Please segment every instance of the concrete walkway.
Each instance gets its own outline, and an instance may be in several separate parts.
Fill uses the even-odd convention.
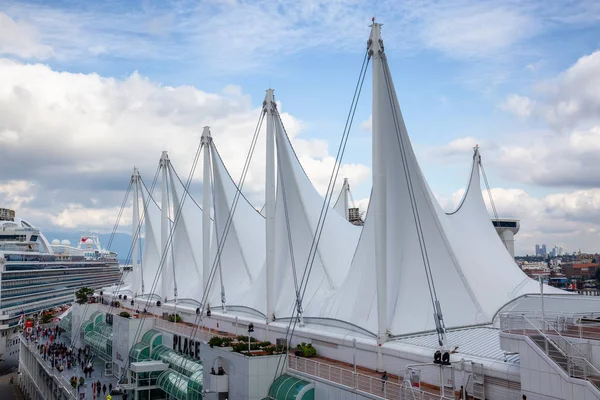
[[[117,377],[113,376],[105,377],[105,362],[98,357],[96,357],[93,364],[93,371],[90,378],[85,378],[81,365],[77,365],[69,369],[65,369],[60,374],[67,386],[71,387],[70,380],[73,375],[78,379],[83,376],[85,380],[84,385],[77,390],[73,389],[73,392],[81,393],[85,392],[86,399],[91,400],[91,399],[104,400],[108,394],[108,390],[109,384],[112,384],[114,390],[117,385]],[[100,381],[101,385],[106,385],[107,389],[105,394],[101,391],[99,396],[95,393],[93,393],[93,383],[99,381]],[[54,342],[70,346],[70,341],[67,337],[62,336]],[[46,344],[49,339],[38,339],[38,344]],[[112,395],[113,400],[121,400],[121,395]],[[48,366],[51,366],[50,356],[46,362]],[[74,348],[74,352],[78,351]],[[3,400],[5,398],[0,396]],[[2,390],[0,393],[4,393]]]

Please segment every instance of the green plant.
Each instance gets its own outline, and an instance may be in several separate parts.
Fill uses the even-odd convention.
[[[219,336],[213,336],[208,342],[209,345],[212,346],[222,347],[226,347],[230,346],[233,340],[232,338]]]
[[[89,297],[93,295],[94,292],[92,288],[86,287],[82,287],[77,291],[75,292],[76,302],[79,304],[85,304],[89,301]]]
[[[172,314],[170,315],[169,316],[169,321],[171,322],[175,322],[177,323],[182,321],[182,320],[179,314]]]
[[[77,378],[74,376],[72,376],[70,379],[70,383],[74,390],[75,388],[76,390],[78,381]]]
[[[119,313],[119,317],[120,316],[124,318],[129,318],[131,317],[130,313],[127,312],[127,311],[123,311]]]
[[[235,352],[241,353],[243,351],[247,351],[248,347],[246,343],[239,343],[232,346],[232,350]]]
[[[243,342],[248,342],[248,336],[240,335],[238,337],[237,335],[237,340]],[[252,337],[250,339],[251,342],[256,342],[257,340],[256,338]]]
[[[264,342],[260,342],[260,346],[262,347],[266,347],[271,345],[271,342],[267,341],[262,341]]]
[[[79,380],[79,386],[83,386],[85,381],[84,377],[80,377]]]
[[[50,323],[54,315],[50,314],[43,314],[41,318],[41,322],[42,324],[46,324]]]
[[[302,357],[307,357],[307,358],[316,356],[317,353],[315,348],[309,343],[302,342],[302,343],[297,345],[295,348],[301,352]]]

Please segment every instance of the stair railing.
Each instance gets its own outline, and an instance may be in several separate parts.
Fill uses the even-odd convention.
[[[568,360],[570,356],[567,354],[553,341],[532,321],[524,315],[522,315],[523,320],[527,322],[530,326],[534,328],[537,332],[544,340],[544,350],[546,354],[551,358],[550,351],[549,347],[550,345],[564,357]]]
[[[600,390],[600,387],[593,381],[589,379],[592,375],[600,378],[600,371],[573,345],[569,342],[556,330],[552,328],[553,331],[567,343],[573,347],[582,356],[575,356],[565,353],[546,333],[539,329],[537,325],[523,314],[522,318],[527,322],[544,338],[545,346],[545,353],[551,358],[548,346],[550,345],[562,355],[567,361],[566,371],[569,376],[586,380],[593,384],[596,388]],[[546,322],[542,320],[543,323]]]
[[[600,376],[600,371],[597,370],[596,367],[591,364],[585,354],[576,346],[560,333],[560,331],[553,327],[551,324],[544,320],[542,320],[542,323],[547,326],[548,330],[553,334],[559,337],[567,346],[569,350],[575,350],[573,351],[579,355],[575,357],[579,357],[585,359],[597,373],[598,376]]]

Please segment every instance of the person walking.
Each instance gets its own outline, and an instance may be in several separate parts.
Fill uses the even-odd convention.
[[[109,383],[109,390],[108,388],[109,394],[112,393],[112,389],[113,389],[112,383]]]
[[[384,371],[384,372],[381,378],[382,384],[382,391],[386,390],[385,389],[385,386],[389,378],[388,379],[387,371]]]
[[[106,389],[107,390],[106,384],[103,384],[102,389],[103,395],[107,394],[106,393]]]

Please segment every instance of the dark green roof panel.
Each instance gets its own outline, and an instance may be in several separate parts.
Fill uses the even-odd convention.
[[[314,400],[314,389],[310,382],[285,374],[278,377],[272,384],[269,390],[268,399],[273,400]]]

